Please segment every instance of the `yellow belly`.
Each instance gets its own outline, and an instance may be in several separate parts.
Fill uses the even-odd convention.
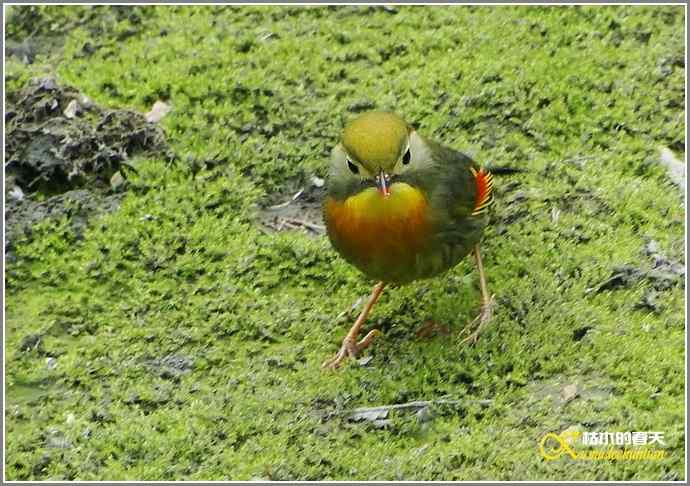
[[[375,188],[369,188],[343,201],[338,201],[331,197],[327,198],[324,208],[324,214],[329,236],[335,247],[346,259],[372,278],[391,281],[406,281],[405,275],[414,274],[414,264],[430,243],[431,229],[428,201],[422,192],[405,183],[393,183],[390,188],[390,194],[387,198]]]

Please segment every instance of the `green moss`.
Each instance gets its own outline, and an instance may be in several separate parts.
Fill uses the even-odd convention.
[[[94,219],[82,239],[75,236],[64,219],[41,224],[16,245],[16,260],[8,263],[6,278],[7,479],[436,479],[682,479],[684,472],[684,298],[681,284],[657,291],[657,314],[636,306],[655,283],[644,279],[632,285],[599,293],[591,291],[626,263],[647,271],[654,263],[642,249],[653,238],[669,259],[683,259],[682,200],[653,161],[658,145],[684,152],[684,15],[682,7],[395,7],[393,11],[371,7],[33,7],[16,7],[7,32],[19,43],[27,33],[28,17],[41,34],[63,37],[57,76],[105,106],[146,111],[160,98],[174,106],[161,125],[182,163],[172,166],[161,160],[142,160],[119,210]],[[476,276],[470,259],[440,278],[386,291],[369,324],[384,330],[367,366],[350,365],[336,374],[321,372],[319,364],[336,350],[350,322],[334,318],[369,290],[369,283],[335,254],[326,240],[294,231],[266,235],[257,221],[257,206],[325,174],[327,155],[346,119],[363,107],[395,109],[428,135],[473,153],[477,160],[526,168],[524,173],[497,178],[497,206],[483,244],[490,289],[498,301],[495,319],[475,347],[460,346],[458,333],[477,311]],[[669,458],[658,462],[544,461],[536,448],[541,435],[579,424],[583,430],[663,430]],[[446,397],[463,401],[462,407],[436,407],[428,423],[409,413],[393,413],[388,429],[346,420],[344,411],[354,408]],[[40,55],[31,67],[9,59],[7,89],[14,92],[47,65]],[[417,341],[413,333],[427,317],[449,324],[454,334]],[[577,382],[581,396],[566,404],[559,402],[562,387]]]

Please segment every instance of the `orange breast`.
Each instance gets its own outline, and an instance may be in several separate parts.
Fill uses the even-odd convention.
[[[404,183],[395,183],[390,188],[390,196],[384,197],[376,188],[369,188],[343,201],[327,198],[324,209],[325,219],[329,235],[335,247],[345,258],[371,277],[384,280],[401,280],[397,276],[409,272],[415,272],[413,268],[418,255],[430,244],[431,225],[427,199],[422,192]]]

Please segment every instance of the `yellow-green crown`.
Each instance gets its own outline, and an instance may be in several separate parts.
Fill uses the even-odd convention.
[[[373,174],[381,169],[389,171],[393,168],[406,148],[409,132],[409,125],[398,115],[388,112],[369,112],[358,117],[348,124],[344,130],[342,142],[346,152]]]

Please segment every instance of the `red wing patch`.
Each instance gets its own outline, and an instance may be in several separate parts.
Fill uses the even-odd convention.
[[[493,175],[484,168],[479,169],[478,171],[471,166],[470,169],[476,180],[477,190],[472,215],[479,215],[486,212],[493,202]]]

